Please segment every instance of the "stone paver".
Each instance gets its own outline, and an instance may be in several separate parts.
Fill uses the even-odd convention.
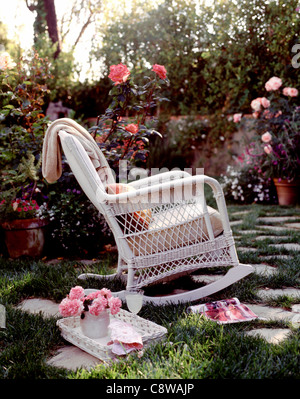
[[[237,247],[237,251],[242,252],[255,252],[257,251],[256,248],[246,247]]]
[[[235,226],[243,223],[243,221],[242,220],[238,220],[236,221],[232,221],[230,222],[230,226]]]
[[[300,244],[294,243],[285,243],[281,244],[270,244],[270,246],[281,249],[282,248],[289,250],[291,250],[300,251]]]
[[[239,233],[244,234],[252,234],[250,235],[260,233],[260,231],[258,230],[240,230]]]
[[[300,223],[288,223],[283,226],[285,226],[289,229],[298,230],[300,230]]]
[[[278,223],[289,222],[294,220],[298,220],[299,218],[300,217],[288,216],[282,216],[278,217],[274,216],[268,216],[264,217],[261,217],[257,218],[257,221],[262,221],[266,223]]]
[[[50,300],[45,299],[41,298],[31,298],[33,299],[28,299],[23,301],[20,305],[17,306],[18,309],[32,313],[37,313],[42,312],[45,316],[46,317],[52,316],[57,317],[60,315],[59,311],[58,304]]]
[[[279,236],[263,235],[258,235],[260,236],[256,236],[255,239],[260,241],[263,240],[269,239],[274,240],[278,240],[278,239],[282,240],[286,240],[287,237],[283,236]]]
[[[56,367],[60,368],[64,368],[75,371],[80,368],[90,369],[96,366],[97,364],[102,363],[101,360],[87,353],[80,349],[75,346],[64,346],[63,348],[59,349],[57,353],[51,358],[47,360],[47,364]]]
[[[252,330],[246,333],[246,335],[251,336],[257,336],[263,338],[268,342],[273,344],[277,344],[286,339],[291,333],[292,332],[288,329],[281,329],[261,328],[263,329],[258,329]]]
[[[264,289],[258,290],[258,294],[261,299],[267,299],[282,296],[288,296],[296,299],[300,299],[300,289],[292,288],[286,288],[282,289]]]
[[[277,268],[269,265],[263,264],[255,264],[251,266],[255,267],[254,268],[254,272],[258,274],[267,275],[271,275],[277,272]]]
[[[280,232],[290,230],[289,228],[281,226],[262,225],[260,225],[259,228],[265,230],[269,230],[276,231]]]

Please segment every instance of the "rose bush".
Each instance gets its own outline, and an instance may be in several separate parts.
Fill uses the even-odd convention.
[[[280,90],[283,84],[282,80],[277,77],[273,77],[265,83],[266,91],[270,93],[269,98],[261,97],[254,99],[251,103],[251,107],[253,111],[253,117],[252,122],[249,128],[255,132],[254,136],[245,146],[243,154],[239,157],[242,167],[248,168],[250,173],[257,173],[262,179],[270,181],[273,178],[286,179],[291,181],[300,177],[300,108],[295,101],[298,94],[298,89],[291,87],[284,87],[282,91]],[[235,121],[242,123],[244,122],[239,113],[234,118]]]
[[[124,160],[128,161],[127,166],[129,171],[133,166],[140,166],[145,167],[149,150],[150,141],[152,136],[162,136],[156,130],[157,121],[153,114],[153,110],[159,102],[168,100],[166,98],[162,98],[157,94],[161,88],[161,84],[169,84],[165,67],[157,64],[153,65],[152,71],[155,75],[151,78],[147,76],[145,77],[146,83],[140,87],[134,83],[132,78],[131,73],[126,65],[121,64],[111,66],[108,77],[114,82],[114,86],[111,90],[112,102],[103,115],[98,116],[97,126],[91,128],[90,131],[94,136],[100,147],[104,153],[110,165],[115,172],[117,177],[119,176],[119,164],[120,160]]]

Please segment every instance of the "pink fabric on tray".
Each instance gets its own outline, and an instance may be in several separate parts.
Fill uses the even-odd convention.
[[[111,331],[110,335],[112,340],[108,342],[108,345],[112,345],[112,352],[117,355],[125,355],[129,353],[134,350],[141,350],[143,347],[142,337],[133,327],[133,326],[127,323],[117,319],[111,321],[109,327]]]

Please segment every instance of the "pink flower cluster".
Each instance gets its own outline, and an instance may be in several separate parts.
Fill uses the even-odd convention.
[[[130,76],[130,72],[127,66],[121,63],[119,64],[110,66],[110,73],[108,76],[115,84],[116,85],[126,82],[129,76]],[[167,75],[167,71],[163,65],[155,64],[154,64],[152,68],[152,72],[153,71],[163,80],[165,80]]]
[[[271,104],[269,100],[265,97],[259,97],[251,101],[251,107],[253,110],[253,116],[256,120],[259,116],[261,111],[263,111],[263,115],[266,119],[270,119],[273,117],[278,117],[283,113],[279,110],[275,115],[270,112],[269,108]],[[279,78],[274,76],[268,80],[265,84],[265,89],[269,92],[278,90],[282,85],[282,80]],[[282,94],[286,96],[294,97],[298,96],[298,89],[291,87],[286,87],[282,89]],[[242,113],[237,113],[233,115],[233,121],[238,124],[242,118]]]
[[[93,315],[97,316],[106,309],[109,309],[112,315],[117,314],[119,311],[122,304],[121,300],[117,297],[113,297],[110,290],[104,288],[98,291],[93,292],[86,296],[85,295],[84,290],[81,286],[77,286],[72,288],[66,298],[63,299],[59,306],[59,311],[63,317],[76,316],[80,315],[86,308],[87,305],[89,312]]]
[[[275,91],[279,89],[282,85],[282,81],[280,78],[276,77],[272,77],[266,82],[265,87],[267,91]],[[298,91],[296,88],[288,87],[284,87],[282,93],[283,91],[283,95],[287,96],[294,97],[298,96]]]

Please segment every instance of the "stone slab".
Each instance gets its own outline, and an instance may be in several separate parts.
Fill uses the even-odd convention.
[[[260,318],[258,319],[269,321],[277,321],[294,322],[299,323],[299,322],[295,316],[299,316],[299,315],[293,312],[277,307],[273,307],[265,305],[249,304],[245,304]]]
[[[253,264],[254,272],[258,274],[265,275],[271,275],[277,272],[277,268],[275,267],[264,264]]]
[[[237,247],[237,251],[242,252],[256,252],[257,250],[256,248],[246,247]]]
[[[230,222],[230,226],[235,226],[243,223],[243,221],[241,220],[236,220],[238,221],[234,221]]]
[[[263,225],[259,225],[259,228],[265,230],[267,230],[278,231],[278,232],[290,230],[289,228],[280,226]]]
[[[284,240],[288,237],[284,236],[278,236],[274,235],[276,236],[268,235],[258,235],[260,236],[256,236],[255,239],[260,241],[263,240],[269,239],[274,240],[279,240],[277,239]]]
[[[54,356],[47,360],[47,364],[56,367],[60,368],[64,368],[75,371],[80,368],[90,369],[103,362],[99,359],[83,351],[79,348],[75,346],[66,346],[58,350],[58,351]]]
[[[287,222],[299,219],[299,217],[291,216],[281,216],[275,217],[267,216],[265,217],[261,217],[257,218],[257,221],[262,221],[268,223],[280,223]]]
[[[283,226],[285,226],[289,229],[296,230],[300,230],[300,223],[288,223]]]
[[[300,299],[300,289],[292,288],[286,288],[282,289],[262,289],[257,291],[258,296],[263,299],[266,299],[283,296],[288,296],[296,299]]]
[[[278,344],[284,340],[287,339],[291,332],[289,329],[278,329],[264,328],[260,328],[262,329],[258,329],[252,330],[247,332],[246,335],[251,336],[258,336],[264,338],[268,342],[274,344]]]
[[[56,317],[60,316],[59,308],[59,304],[56,303],[50,300],[45,299],[41,298],[33,298],[22,301],[17,307],[19,309],[32,313],[37,313],[41,312],[47,317],[52,316]]]
[[[270,246],[277,248],[283,248],[289,250],[291,250],[300,251],[300,244],[294,243],[285,243],[281,244],[270,244]]]

